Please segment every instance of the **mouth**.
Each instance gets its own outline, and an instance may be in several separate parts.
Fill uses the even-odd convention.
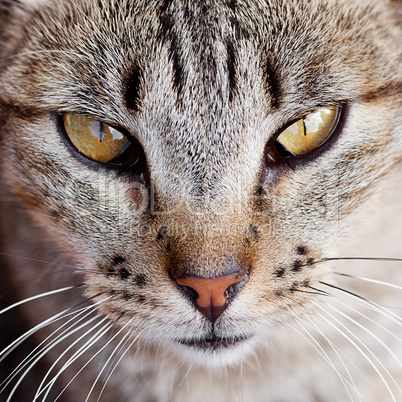
[[[241,343],[249,339],[251,337],[231,337],[229,338],[221,337],[214,335],[210,335],[212,336],[207,336],[203,338],[197,339],[180,339],[176,341],[183,345],[194,348],[204,350],[218,350],[227,349],[231,347],[236,346]]]

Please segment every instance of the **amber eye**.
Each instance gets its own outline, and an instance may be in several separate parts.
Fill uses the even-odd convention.
[[[83,115],[65,114],[62,118],[62,122],[64,126],[64,130],[74,147],[82,154],[95,161],[121,166],[130,167],[136,166],[145,160],[142,149],[136,141],[130,139],[121,131],[107,124]]]
[[[295,122],[282,131],[276,140],[277,144],[289,155],[286,156],[295,156],[307,153],[317,148],[326,142],[334,132],[340,120],[341,108],[336,106],[328,106],[320,108]]]

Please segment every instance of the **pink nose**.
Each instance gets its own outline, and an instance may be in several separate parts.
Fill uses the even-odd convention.
[[[227,306],[227,289],[231,286],[244,280],[245,276],[244,274],[238,274],[234,275],[232,274],[212,279],[208,279],[190,276],[178,279],[177,282],[181,285],[192,289],[197,293],[197,297],[195,299],[196,308],[205,315],[211,322],[215,322],[218,317],[220,316]]]

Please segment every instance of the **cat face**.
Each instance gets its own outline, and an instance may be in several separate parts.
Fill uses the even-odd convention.
[[[3,122],[1,150],[3,169],[11,187],[42,225],[58,238],[86,272],[87,294],[100,304],[99,311],[126,328],[139,329],[141,340],[169,345],[181,355],[207,365],[232,363],[251,348],[255,339],[283,322],[305,313],[317,297],[310,290],[331,279],[323,254],[382,177],[397,163],[401,153],[400,47],[389,1],[377,5],[348,1],[267,3],[263,5],[252,2],[201,4],[186,2],[140,2],[104,3],[58,1],[50,2],[26,2],[26,9],[12,10],[1,63],[0,90]],[[327,136],[309,151],[294,152],[277,143],[284,130],[310,124],[321,109],[336,111]],[[121,142],[126,155],[109,158],[81,145],[85,135],[98,145],[106,134]],[[24,20],[20,30],[14,30],[13,18]]]

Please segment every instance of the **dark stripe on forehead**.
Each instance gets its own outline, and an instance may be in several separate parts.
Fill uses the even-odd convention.
[[[173,85],[177,92],[178,99],[182,91],[183,85],[183,74],[181,61],[181,57],[179,49],[178,39],[176,33],[174,29],[170,8],[172,1],[170,0],[165,0],[162,4],[160,8],[160,30],[158,35],[159,39],[165,42],[168,42],[169,52],[169,56],[172,63],[173,71]]]
[[[278,109],[280,106],[282,93],[281,88],[280,80],[274,65],[268,56],[265,61],[264,71],[266,86],[267,94],[270,99],[270,104],[272,109]]]
[[[125,85],[124,92],[124,97],[126,104],[127,108],[137,112],[140,108],[139,90],[140,88],[141,74],[140,70],[138,66],[134,66],[128,77],[128,78],[124,84]]]
[[[227,41],[227,66],[228,70],[229,90],[229,102],[232,102],[233,97],[237,89],[237,81],[236,70],[237,62],[236,55],[234,49],[233,44],[231,41]]]

